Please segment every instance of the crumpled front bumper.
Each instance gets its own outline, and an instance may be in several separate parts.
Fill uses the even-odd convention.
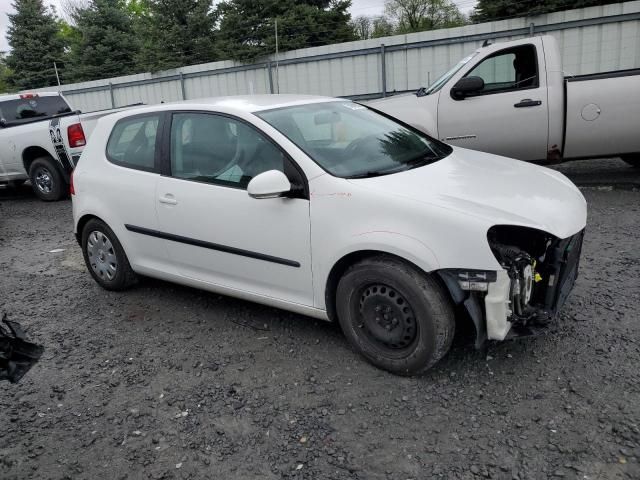
[[[535,287],[533,307],[537,311],[540,318],[548,319],[554,317],[563,305],[573,288],[578,275],[579,263],[584,235],[584,229],[573,236],[558,241],[550,247],[545,265],[545,279]],[[510,307],[510,299],[511,279],[506,270],[498,271],[496,281],[489,284],[487,293],[484,299],[487,338],[491,340],[504,340],[510,332],[512,327],[521,324],[520,320],[513,313]],[[523,334],[513,333],[509,336],[518,336]]]

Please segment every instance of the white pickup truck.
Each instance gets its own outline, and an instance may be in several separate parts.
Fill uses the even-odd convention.
[[[61,93],[34,93],[0,96],[0,183],[18,185],[29,179],[36,195],[44,201],[54,201],[65,197],[68,192],[69,175],[76,164],[85,145],[99,118],[117,110],[102,111],[85,114],[73,111]]]
[[[399,95],[371,102],[369,106],[399,119],[445,142],[459,146],[528,161],[551,163],[563,160],[618,156],[633,166],[640,167],[640,69],[625,70],[577,76],[564,76],[560,53],[554,37],[540,36],[484,46],[463,59],[429,87],[419,89],[415,94]]]

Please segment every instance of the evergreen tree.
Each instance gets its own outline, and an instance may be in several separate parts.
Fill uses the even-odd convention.
[[[138,49],[138,43],[134,33],[131,16],[124,0],[91,0],[86,7],[77,9],[73,15],[76,33],[70,30],[71,46],[67,71],[72,80],[78,82],[108,78],[133,73],[135,64],[134,59]]]
[[[562,10],[566,10],[613,3],[618,3],[619,0],[522,0],[515,1],[508,0],[479,0],[472,16],[473,22],[480,22],[496,20],[521,16],[532,16]]]
[[[6,64],[13,71],[10,79],[12,86],[19,90],[24,89],[37,88],[57,85],[54,62],[62,62],[64,55],[64,43],[59,34],[57,21],[53,13],[43,5],[43,0],[15,0],[12,5],[16,12],[8,15],[10,21],[7,37],[11,50],[6,60]]]
[[[215,46],[215,25],[217,21],[216,13],[212,8],[212,0],[147,0],[145,4],[146,8],[142,14],[140,29],[140,36],[144,39],[141,51],[137,58],[138,65],[141,69],[154,71],[214,61],[218,58]],[[139,4],[142,2],[131,2]]]
[[[277,18],[279,50],[283,51],[348,41],[357,39],[353,27],[350,23],[350,15],[348,9],[351,4],[351,0],[264,0],[258,2],[254,0],[227,0],[217,6],[222,18],[220,26],[219,45],[224,58],[231,58],[243,61],[250,61],[262,56],[275,53],[275,22]]]

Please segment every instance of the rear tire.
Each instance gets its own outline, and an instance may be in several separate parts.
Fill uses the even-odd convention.
[[[34,192],[42,201],[57,201],[66,196],[66,183],[59,169],[50,157],[40,157],[33,161],[29,169],[29,175]]]
[[[630,154],[621,156],[621,159],[627,163],[628,164],[635,168],[640,168],[640,153],[638,154]]]
[[[425,372],[446,354],[450,348],[455,331],[455,320],[452,306],[438,283],[413,266],[391,256],[379,256],[364,260],[350,267],[339,281],[336,294],[336,307],[340,324],[348,340],[369,362],[382,369],[401,375],[413,375]]]
[[[122,246],[113,231],[103,222],[97,219],[92,219],[87,222],[82,231],[81,242],[84,260],[88,270],[96,282],[105,289],[116,291],[124,290],[137,283],[138,277],[132,269]]]

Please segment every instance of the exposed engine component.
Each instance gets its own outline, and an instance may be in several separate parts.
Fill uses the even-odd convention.
[[[511,280],[510,302],[513,314],[519,319],[526,321],[534,317],[537,312],[528,305],[531,300],[534,286],[536,279],[535,268],[536,262],[528,253],[517,247],[504,245],[494,245],[500,256],[502,266],[506,269]]]
[[[24,332],[18,323],[8,320],[5,313],[0,324],[0,381],[7,380],[12,383],[17,383],[39,359],[44,351],[44,347],[27,341]]]
[[[552,318],[564,302],[576,278],[584,230],[566,239],[559,239],[545,232],[527,227],[503,226],[494,226],[488,232],[489,244],[496,257],[512,280],[510,294],[511,322],[520,325],[528,325],[532,323],[546,323]]]

